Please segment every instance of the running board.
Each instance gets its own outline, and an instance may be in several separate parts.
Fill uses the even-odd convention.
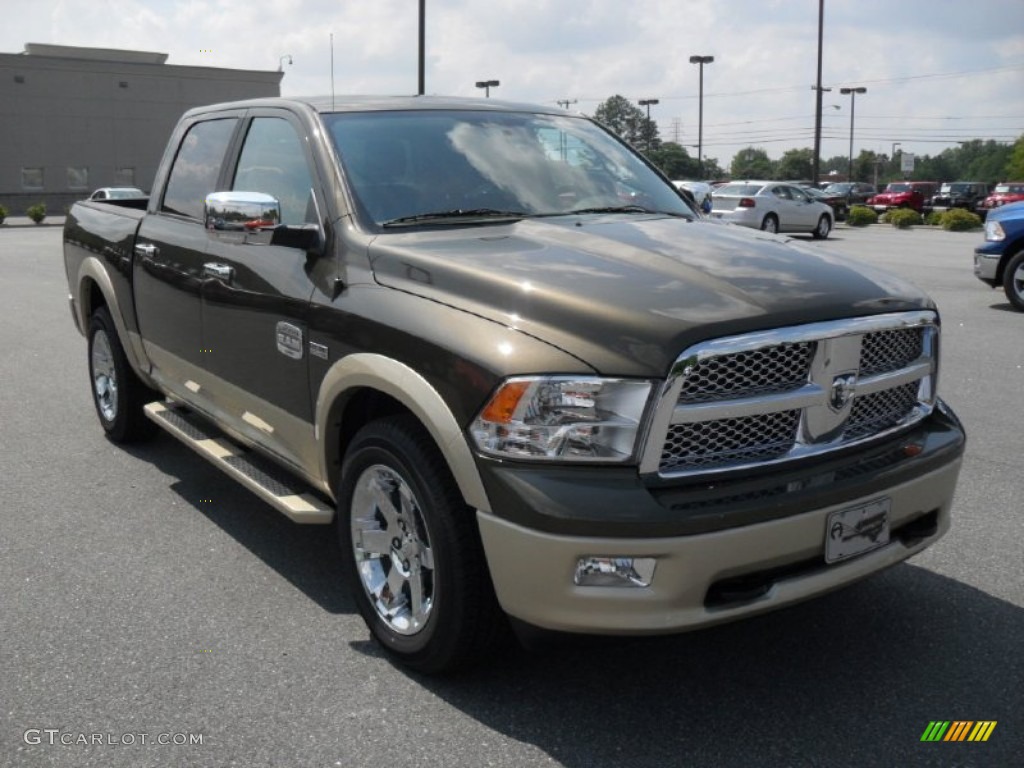
[[[163,429],[295,522],[307,524],[329,524],[333,518],[335,510],[319,497],[301,488],[301,482],[225,437],[214,433],[214,428],[185,409],[166,402],[153,402],[144,406],[145,415]]]

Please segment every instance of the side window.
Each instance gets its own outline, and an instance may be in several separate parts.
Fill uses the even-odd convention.
[[[277,199],[281,203],[282,224],[300,224],[316,221],[311,196],[312,181],[300,138],[292,125],[285,118],[257,117],[252,121],[245,140],[232,186],[233,190],[266,193]]]
[[[202,219],[205,196],[214,191],[224,156],[238,118],[212,120],[197,123],[190,128],[183,139],[169,176],[161,210]]]
[[[777,197],[786,200],[792,199],[792,196],[788,187],[778,186],[772,189],[772,194]]]

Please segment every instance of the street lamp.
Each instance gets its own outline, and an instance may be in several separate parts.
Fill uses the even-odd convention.
[[[283,73],[283,66],[286,59],[289,65],[293,64],[292,56],[287,54],[279,57],[279,64],[278,71]]]
[[[854,128],[855,104],[855,98],[857,94],[864,94],[868,90],[864,87],[855,87],[849,88],[845,87],[840,89],[840,94],[845,95],[849,94],[851,98],[850,139],[849,148],[848,181],[853,181],[853,150]]]
[[[490,88],[494,87],[498,87],[500,85],[500,81],[493,79],[492,80],[478,81],[475,84],[476,87],[485,89],[485,94],[488,99],[489,97],[489,92]]]
[[[714,56],[691,55],[688,62],[699,65],[699,109],[698,132],[698,152],[699,174],[702,180],[704,177],[703,156],[702,149],[703,102],[703,71],[704,65],[714,62]]]
[[[647,150],[651,151],[651,141],[653,132],[649,130],[650,124],[650,109],[651,105],[656,105],[660,103],[660,100],[656,98],[651,98],[649,99],[640,99],[638,102],[640,106],[646,106],[648,123],[647,126],[648,130],[647,139]]]

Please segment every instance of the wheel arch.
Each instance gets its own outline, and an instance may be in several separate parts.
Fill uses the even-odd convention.
[[[1005,271],[1009,264],[1016,255],[1024,250],[1024,236],[1021,236],[1004,249],[1003,254],[999,261],[995,278],[998,285],[1002,285],[1005,277]]]
[[[316,400],[315,427],[319,449],[320,475],[337,497],[338,473],[346,444],[363,425],[376,418],[407,411],[415,416],[428,432],[444,459],[466,503],[478,510],[491,511],[487,494],[461,427],[437,390],[415,370],[397,360],[373,353],[355,353],[331,365],[321,384]]]
[[[81,329],[89,329],[89,319],[94,311],[101,306],[106,306],[112,318],[127,359],[132,369],[144,382],[149,383],[149,378],[145,372],[149,369],[140,346],[128,331],[116,293],[109,275],[98,258],[91,256],[84,259],[80,264],[77,277],[77,313],[76,322]]]

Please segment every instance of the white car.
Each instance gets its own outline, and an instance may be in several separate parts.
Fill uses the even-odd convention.
[[[89,200],[129,199],[146,197],[146,194],[140,189],[132,187],[104,187],[96,190],[90,195]]]
[[[790,183],[773,181],[736,181],[715,189],[712,194],[712,218],[770,232],[808,232],[818,239],[827,238],[834,224],[834,212],[830,206],[815,199],[800,187]]]

